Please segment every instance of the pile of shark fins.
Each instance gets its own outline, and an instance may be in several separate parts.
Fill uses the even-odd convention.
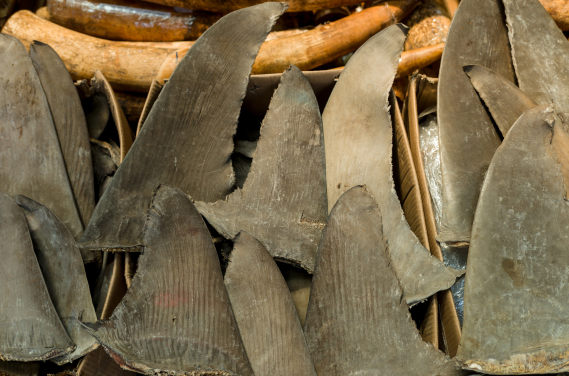
[[[569,138],[566,120],[568,89],[566,61],[569,56],[569,42],[538,0],[508,0],[492,2],[500,10],[484,17],[485,8],[475,1],[462,0],[452,24],[442,62],[438,91],[438,113],[442,176],[442,224],[438,239],[450,245],[465,243],[469,246],[464,293],[464,319],[457,357],[465,369],[492,374],[541,374],[569,371],[569,337],[565,317],[567,296],[563,287],[566,283],[566,249],[569,208],[567,204],[567,186],[569,175]],[[481,27],[480,32],[502,41],[482,46],[464,42],[473,27]],[[478,9],[477,22],[471,22],[475,13],[471,7]],[[471,152],[485,154],[476,159]],[[479,137],[486,134],[486,142]]]

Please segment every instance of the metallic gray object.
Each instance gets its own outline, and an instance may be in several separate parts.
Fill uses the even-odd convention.
[[[487,112],[464,71],[462,66],[476,64],[488,67],[512,82],[515,80],[507,32],[501,0],[462,0],[451,24],[445,48],[442,56],[438,92],[438,113],[443,191],[442,197],[443,203],[442,221],[437,238],[440,242],[469,242],[474,213],[486,171],[497,148],[500,144],[500,139]]]

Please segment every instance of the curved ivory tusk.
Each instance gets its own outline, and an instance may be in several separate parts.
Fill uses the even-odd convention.
[[[172,8],[151,4],[147,7],[144,2],[140,2],[141,6],[133,6],[129,3],[110,4],[87,0],[50,0],[47,5],[48,20],[66,28],[89,35],[110,40],[137,41],[172,41],[195,40],[209,27],[221,17],[221,15],[197,11],[193,11],[186,13],[178,13]],[[147,9],[156,7],[160,9]],[[42,15],[47,14],[43,10]]]
[[[18,37],[27,47],[34,40],[39,40],[51,46],[60,56],[75,79],[90,78],[98,68],[115,88],[136,91],[148,91],[154,78],[168,78],[175,66],[193,42],[115,42],[92,37],[72,31],[42,19],[28,11],[21,11],[14,14],[5,25],[3,32]],[[405,17],[416,5],[415,0],[398,0],[380,6],[372,7],[335,22],[298,34],[265,42],[262,46],[253,69],[253,74],[274,73],[281,73],[292,64],[296,65],[302,70],[308,70],[329,62],[354,51],[370,37],[386,27]]]

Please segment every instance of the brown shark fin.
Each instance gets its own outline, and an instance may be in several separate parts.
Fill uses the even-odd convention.
[[[520,89],[510,81],[489,69],[478,65],[464,66],[464,70],[469,77],[478,94],[490,112],[496,124],[504,137],[515,122],[525,111],[538,105]]]
[[[424,300],[438,291],[450,288],[461,273],[445,266],[443,262],[430,255],[410,229],[395,191],[392,170],[392,123],[389,115],[388,98],[404,43],[407,29],[402,25],[394,25],[387,28],[366,42],[353,56],[342,73],[328,101],[323,115],[324,135],[326,150],[326,170],[328,201],[328,209],[332,207],[341,194],[356,185],[365,184],[377,200],[384,218],[384,233],[390,245],[391,259],[408,303],[413,304]],[[378,65],[384,69],[375,69]]]
[[[228,196],[227,200],[208,204],[199,201],[196,206],[216,230],[228,238],[233,238],[242,230],[250,233],[262,242],[273,257],[302,267],[309,272],[313,271],[317,248],[327,215],[324,144],[321,117],[317,101],[309,82],[297,67],[291,66],[283,75],[279,86],[276,90],[261,128],[261,137],[257,145],[250,171],[243,187]]]
[[[458,8],[451,24],[441,62],[438,91],[437,113],[439,125],[439,137],[442,179],[442,207],[441,224],[437,238],[441,242],[469,242],[474,213],[486,171],[497,148],[501,141],[489,115],[464,71],[462,66],[476,64],[487,67],[511,82],[515,81],[502,0],[462,0]]]
[[[75,347],[65,330],[52,302],[35,254],[26,219],[20,207],[5,193],[0,192],[0,237],[2,241],[0,245],[0,282],[3,292],[0,296],[0,360],[13,361],[43,361],[56,357],[65,355],[73,351]]]
[[[224,284],[218,257],[209,232],[201,216],[186,195],[178,189],[161,185],[155,194],[149,210],[144,239],[145,249],[139,260],[137,273],[133,279],[131,287],[109,320],[93,324],[85,324],[111,355],[123,368],[144,373],[170,372],[174,374],[198,372],[217,372],[221,375],[253,375],[231,308]]]
[[[208,202],[224,199],[232,190],[234,183],[234,176],[230,157],[233,151],[233,137],[252,66],[259,48],[278,17],[287,9],[286,3],[269,2],[230,13],[207,30],[196,42],[178,65],[153,106],[133,146],[112,180],[104,196],[98,204],[84,235],[77,246],[90,249],[141,250],[147,209],[159,184],[170,184],[190,195],[193,199]]]
[[[93,305],[86,275],[80,252],[75,246],[75,240],[68,230],[51,211],[44,206],[24,196],[16,196],[15,201],[21,208],[26,218],[35,253],[52,301],[57,312],[69,336],[77,347],[72,353],[53,359],[59,365],[67,363],[84,356],[99,345],[96,341],[82,326],[79,322],[97,322],[97,317]]]
[[[489,168],[480,197],[473,226],[473,239],[469,250],[464,295],[464,312],[463,335],[457,356],[468,369],[493,374],[535,374],[565,372],[569,370],[569,325],[566,319],[569,306],[569,291],[565,288],[569,258],[567,247],[569,228],[569,205],[565,197],[568,183],[564,172],[569,164],[569,158],[558,150],[569,148],[565,133],[557,133],[554,127],[554,112],[552,107],[539,106],[526,111],[511,128],[495,155]],[[564,139],[556,140],[560,135]]]
[[[229,261],[224,280],[238,327],[255,376],[316,376],[314,368],[295,307],[287,285],[276,263],[263,245],[251,235],[241,231],[234,241],[234,247],[229,257]]]
[[[91,153],[88,130],[85,115],[82,108],[80,99],[73,81],[62,60],[50,46],[37,41],[30,45],[30,57],[39,78],[50,108],[68,175],[78,209],[84,226],[88,223],[95,207],[95,199]]]
[[[382,218],[378,204],[366,187],[356,186],[345,193],[339,198],[332,210],[320,245],[305,326],[306,338],[318,375],[344,375],[447,376],[460,375],[460,368],[433,346],[422,341],[403,298],[403,293],[392,266],[387,240],[382,231]]]
[[[66,226],[77,240],[83,233],[83,226],[68,176],[56,130],[47,100],[37,73],[25,48],[20,41],[10,35],[0,34],[0,81],[2,85],[0,92],[0,154],[0,190],[11,196],[21,194],[40,202],[51,210]]]

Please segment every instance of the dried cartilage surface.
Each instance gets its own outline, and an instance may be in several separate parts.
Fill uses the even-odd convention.
[[[442,220],[437,239],[442,242],[469,242],[474,213],[486,171],[497,148],[500,144],[500,138],[483,104],[464,71],[462,66],[475,64],[488,67],[511,82],[515,80],[502,4],[501,0],[462,0],[454,17],[449,32],[442,58],[439,78],[438,105],[439,136],[443,188],[442,203]]]
[[[402,298],[403,293],[392,267],[386,239],[382,232],[382,219],[379,206],[366,187],[356,186],[342,195],[332,210],[320,245],[305,326],[306,339],[318,374],[331,376],[350,375],[438,376],[460,374],[459,367],[431,345],[422,341],[409,313],[407,305]]]
[[[388,105],[388,97],[395,74],[405,38],[405,27],[400,25],[393,25],[372,38],[355,53],[342,73],[328,101],[323,115],[324,137],[326,148],[326,170],[328,201],[328,207],[331,208],[339,197],[347,190],[356,185],[365,184],[377,200],[384,219],[384,233],[390,245],[390,252],[393,265],[403,289],[405,300],[410,304],[416,303],[441,290],[448,289],[461,273],[444,266],[442,262],[431,255],[421,244],[410,228],[405,218],[394,188],[391,159],[392,143],[392,129]]]
[[[61,223],[57,217],[44,206],[24,196],[16,196],[15,201],[21,208],[26,218],[35,253],[52,302],[69,336],[77,347],[72,353],[53,359],[58,365],[68,363],[85,355],[98,346],[96,340],[81,326],[80,321],[87,322],[97,322],[97,317],[93,305],[81,254],[75,246],[75,241],[66,227]]]
[[[109,104],[104,94],[102,93],[95,93],[86,98],[82,99],[82,105],[85,115],[90,139],[91,138],[98,139],[105,129],[111,116],[111,112]]]
[[[68,175],[78,209],[84,226],[88,223],[95,206],[95,197],[91,153],[88,130],[85,116],[82,108],[80,99],[72,79],[63,62],[54,50],[48,45],[35,41],[30,47],[30,57],[39,78],[50,108]]]
[[[306,376],[316,376],[296,309],[286,283],[274,260],[261,243],[247,232],[241,232],[235,239],[233,250],[229,257],[229,263],[224,278],[226,288],[240,333],[255,376],[287,376],[291,375]]]
[[[309,272],[313,271],[318,245],[327,216],[324,144],[321,116],[316,98],[307,79],[297,67],[291,66],[283,75],[280,84],[273,97],[261,129],[261,137],[257,145],[250,171],[242,189],[238,189],[222,201],[209,204],[199,202],[195,205],[213,227],[225,237],[234,238],[241,230],[246,231],[260,240],[274,258],[304,267]]]
[[[116,361],[124,368],[148,374],[164,372],[195,375],[200,374],[253,376],[252,372],[231,308],[224,284],[218,257],[209,232],[201,216],[186,195],[178,189],[161,185],[155,194],[150,208],[147,213],[144,237],[145,250],[139,259],[138,270],[127,293],[109,320],[87,325]]]
[[[309,298],[312,280],[312,275],[307,272],[302,268],[298,268],[286,263],[277,263],[278,266],[286,282],[298,314],[302,327],[304,325]]]
[[[569,42],[549,14],[538,0],[504,0],[513,59],[519,86],[528,96],[540,105],[554,103],[556,111],[563,112],[569,112],[569,68],[566,63],[569,58]]]
[[[15,37],[0,33],[0,131],[2,135],[0,139],[0,190],[11,196],[21,194],[40,202],[55,213],[67,227],[76,239],[80,238],[83,232],[83,227],[66,170],[65,163],[61,150],[47,100],[36,72],[25,48]]]
[[[569,326],[567,319],[569,292],[565,287],[569,282],[569,277],[566,271],[569,260],[567,249],[569,229],[569,208],[566,198],[569,158],[565,153],[569,145],[569,140],[558,124],[553,125],[554,113],[551,107],[539,106],[526,111],[512,127],[494,157],[483,186],[475,218],[466,272],[463,334],[458,355],[466,368],[493,374],[519,374],[563,372],[569,370]]]
[[[466,74],[470,77],[472,84],[488,109],[504,137],[515,122],[525,111],[538,105],[513,83],[489,69],[478,65],[471,65],[464,67]]]
[[[0,285],[3,291],[0,295],[0,360],[15,361],[32,361],[45,360],[65,355],[73,351],[75,346],[67,334],[63,325],[53,305],[34,252],[33,247],[25,217],[19,206],[5,193],[0,192],[0,260]]]
[[[276,20],[286,9],[286,5],[281,3],[267,3],[233,12],[224,17],[202,35],[179,64],[153,106],[132,148],[118,170],[100,202],[79,244],[80,248],[99,249],[141,248],[147,209],[154,193],[160,183],[173,185],[198,200],[209,202],[224,199],[233,187],[234,180],[230,157],[233,151],[233,136],[252,65],[260,46]]]

